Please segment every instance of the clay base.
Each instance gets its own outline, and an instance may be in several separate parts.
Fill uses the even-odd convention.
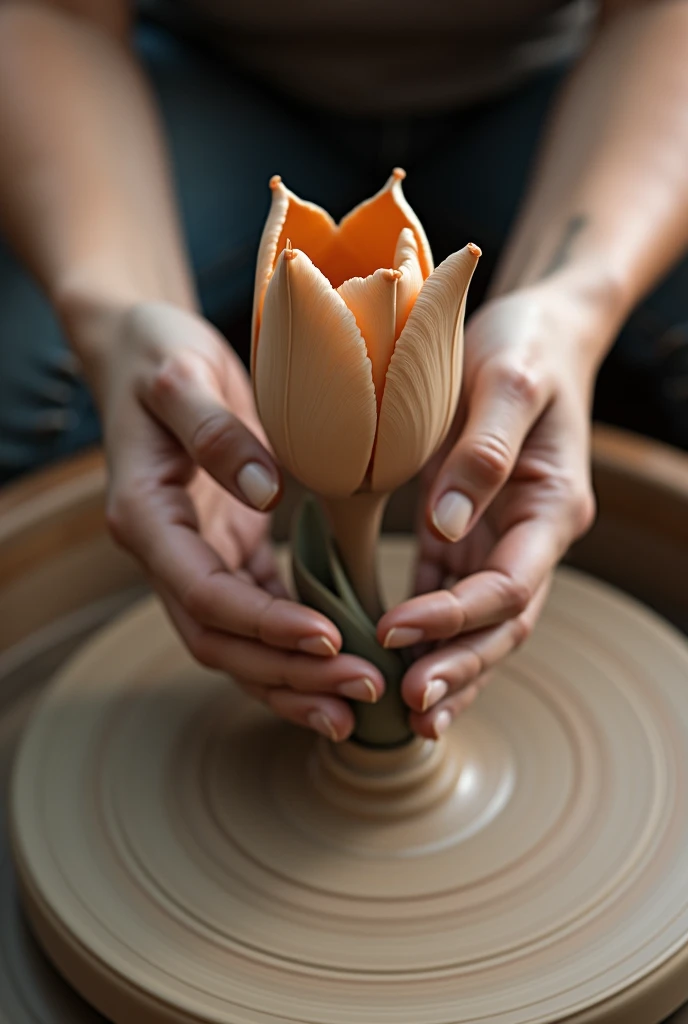
[[[688,798],[688,649],[679,636],[631,601],[570,572],[562,572],[536,635],[449,734],[445,753],[418,743],[404,779],[366,752],[324,749],[308,734],[280,725],[216,675],[203,671],[185,656],[157,605],[147,602],[109,629],[64,670],[35,716],[21,747],[13,786],[13,842],[32,924],[52,959],[80,992],[116,1024],[306,1022],[310,1024],[420,1024],[532,1024],[557,1021],[655,1024],[688,997]],[[383,569],[403,575],[411,546],[386,543]]]

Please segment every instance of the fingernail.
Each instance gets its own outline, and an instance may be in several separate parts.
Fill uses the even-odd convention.
[[[308,654],[324,657],[331,657],[337,655],[337,650],[328,638],[323,635],[318,635],[305,638],[299,641],[297,645],[298,650]]]
[[[237,475],[237,484],[251,505],[261,511],[267,508],[279,490],[279,484],[264,466],[256,462],[249,462],[244,465]]]
[[[470,500],[464,495],[457,491],[449,491],[439,499],[432,514],[432,522],[440,533],[449,541],[457,541],[463,535],[473,513],[473,506]]]
[[[340,684],[337,688],[337,693],[352,700],[356,700],[368,703],[376,703],[378,699],[378,694],[372,681],[368,678],[361,678],[356,680],[350,681]]]
[[[436,716],[434,720],[433,727],[436,738],[439,738],[449,727],[452,721],[452,714],[447,710],[441,710]]]
[[[422,629],[411,627],[394,627],[389,630],[384,638],[383,643],[383,648],[398,648],[410,646],[419,642],[423,639],[424,634]]]
[[[421,711],[424,712],[439,702],[447,693],[449,688],[447,682],[438,678],[427,683],[423,691]]]
[[[317,710],[311,712],[307,717],[307,722],[310,727],[328,738],[335,743],[338,739],[336,731],[331,721],[327,715],[321,711]]]

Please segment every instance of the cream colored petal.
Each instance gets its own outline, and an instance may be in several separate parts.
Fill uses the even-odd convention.
[[[401,184],[406,172],[397,167],[385,185],[376,195],[355,207],[341,222],[331,251],[318,264],[335,287],[354,276],[366,277],[374,273],[377,269],[394,266],[394,257],[400,232],[405,227],[412,229],[418,245],[420,264],[424,280],[432,272],[433,262],[429,244],[421,223],[404,196]]]
[[[255,365],[255,351],[259,335],[261,314],[266,290],[279,254],[285,247],[287,238],[291,240],[293,247],[301,249],[317,262],[320,256],[330,249],[337,230],[335,223],[328,213],[315,204],[302,200],[285,187],[280,177],[276,175],[269,181],[272,192],[271,207],[262,233],[257,262],[254,292],[251,342],[252,346],[251,367]]]
[[[325,277],[302,251],[282,251],[266,292],[255,367],[254,385],[259,415],[279,459],[300,482],[318,494],[331,497],[348,496],[360,487],[369,465],[375,436],[377,412],[371,365],[363,339],[350,310]]]
[[[395,337],[399,337],[423,284],[423,278],[418,255],[418,247],[414,233],[410,228],[403,228],[399,236],[393,264],[396,269],[400,270],[402,275],[398,283],[397,294]]]
[[[395,343],[397,292],[400,272],[390,269],[381,269],[366,278],[354,277],[343,283],[337,290],[353,314],[363,337],[372,366],[372,374],[379,408],[381,402],[385,378]]]
[[[405,482],[421,469],[444,439],[455,413],[460,387],[463,356],[463,323],[467,290],[480,254],[480,248],[470,244],[446,259],[425,282],[398,341],[388,370],[380,415],[372,475],[372,488],[377,491],[391,491]]]

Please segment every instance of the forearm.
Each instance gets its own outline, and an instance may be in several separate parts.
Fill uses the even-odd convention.
[[[669,2],[654,2],[633,11],[620,13],[604,26],[566,85],[543,146],[527,200],[498,271],[492,292],[498,294],[548,278],[585,296],[599,306],[601,326],[596,357],[601,358],[631,309],[670,267],[688,246],[688,2],[676,0]]]
[[[124,39],[93,21],[45,5],[11,3],[0,7],[0,136],[3,142],[0,164],[0,226],[68,325],[98,308],[108,309],[150,299],[168,300],[191,309],[194,304],[193,290],[180,236],[163,143],[151,97]]]

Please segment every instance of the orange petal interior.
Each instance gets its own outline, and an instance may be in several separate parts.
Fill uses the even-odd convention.
[[[411,222],[406,212],[399,203],[392,188],[404,178],[404,171],[396,170],[385,187],[375,196],[356,207],[341,221],[331,249],[323,258],[320,267],[335,288],[352,276],[367,277],[380,268],[393,268],[398,239],[403,228],[409,228],[417,234],[416,225]],[[424,268],[424,278],[433,270],[431,265]],[[417,237],[418,249],[423,250],[421,239]]]
[[[280,254],[286,247],[287,239],[291,239],[293,247],[301,250],[307,254],[313,263],[318,265],[331,249],[337,232],[337,226],[326,212],[314,204],[309,204],[291,195],[286,217],[277,244],[273,268]]]
[[[405,228],[414,232],[422,275],[425,279],[431,272],[426,240],[422,236],[422,228],[403,198],[396,195],[395,189],[406,174],[397,168],[381,192],[356,207],[337,226],[325,211],[313,204],[304,202],[291,194],[286,218],[276,247],[275,261],[286,245],[287,238],[291,238],[294,247],[304,251],[336,289],[352,277],[367,278],[379,268],[393,268],[400,231]],[[276,188],[281,180],[276,176],[270,184]]]

